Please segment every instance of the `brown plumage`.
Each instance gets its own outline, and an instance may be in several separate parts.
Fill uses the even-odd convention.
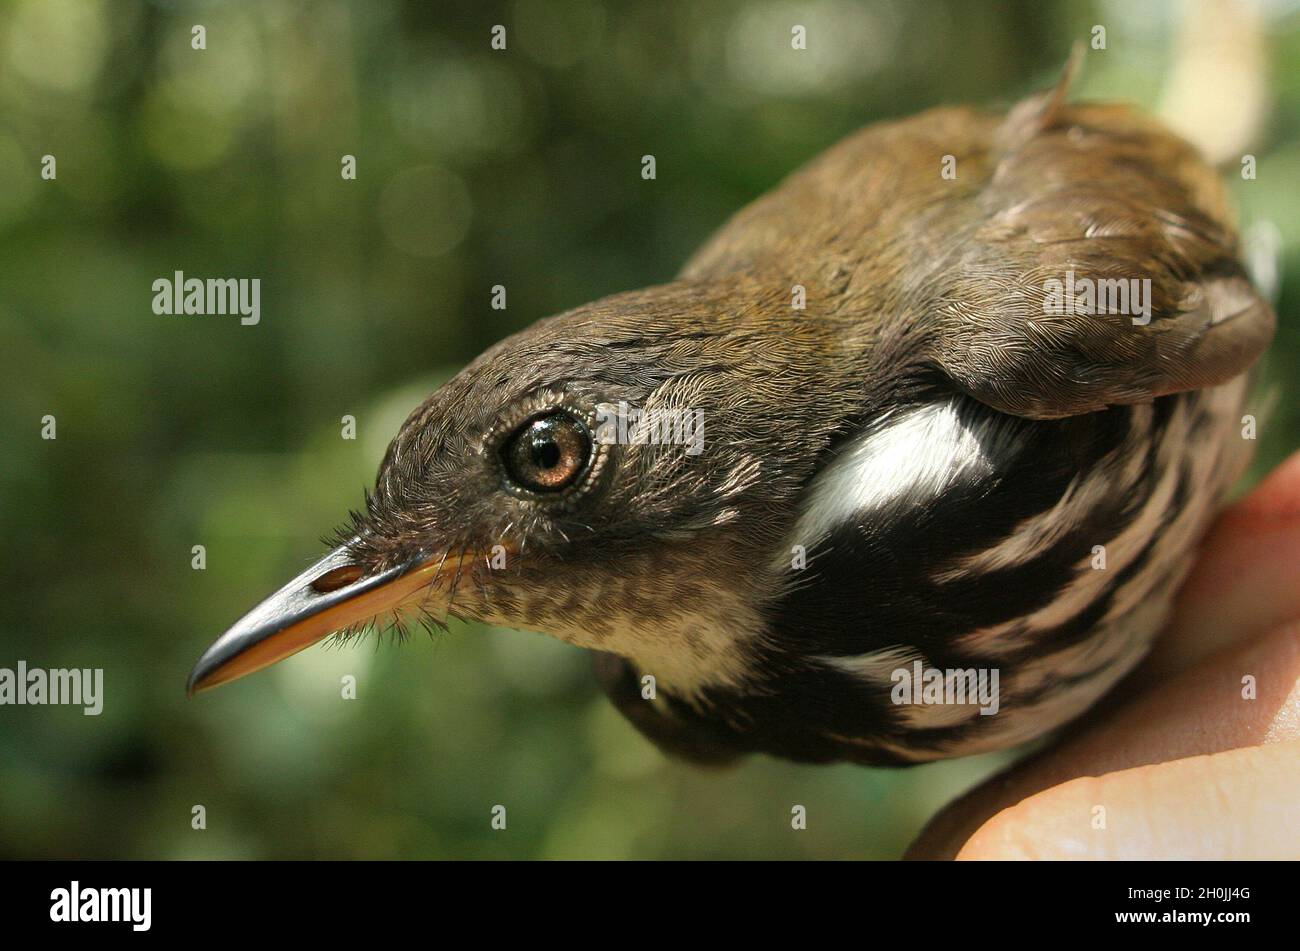
[[[603,681],[621,710],[665,748],[704,760],[757,749],[810,760],[911,761],[996,747],[1049,729],[1085,708],[1139,658],[1163,615],[1129,603],[1167,604],[1196,538],[1243,455],[1232,450],[1242,388],[1174,396],[1231,382],[1248,368],[1271,338],[1273,316],[1243,273],[1221,184],[1190,147],[1129,107],[1065,104],[1067,81],[1001,115],[953,107],[867,128],[832,148],[724,224],[671,283],[608,297],[541,322],[491,348],[408,417],[383,462],[374,494],[320,570],[354,564],[373,589],[392,584],[394,595],[349,612],[348,585],[281,619],[273,608],[308,572],[213,645],[190,682],[201,688],[244,674],[337,628],[399,606],[542,631],[603,652]],[[577,440],[595,429],[602,408],[620,402],[649,411],[704,411],[704,452],[659,445],[593,445],[580,470],[530,490],[511,460],[559,458],[538,420]],[[887,672],[915,656],[945,666],[1003,665],[1003,718],[929,717],[890,706]],[[1071,274],[1076,281],[1150,280],[1150,323],[1127,314],[1050,312],[1045,288]],[[1115,544],[1119,568],[1102,583],[1086,572],[1095,545]],[[809,553],[808,567],[791,567],[794,548]],[[1179,540],[1178,552],[1156,544],[1161,532]],[[806,290],[806,308],[791,307],[796,285]],[[654,699],[643,697],[647,673],[658,682]]]

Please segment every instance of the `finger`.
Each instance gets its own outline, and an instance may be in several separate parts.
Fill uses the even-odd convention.
[[[907,854],[912,858],[950,858],[989,817],[1039,792],[1083,776],[1097,776],[1141,766],[1244,747],[1300,740],[1300,623],[1292,623],[1255,642],[1234,647],[1167,681],[1154,683],[1134,701],[1084,726],[1053,748],[1023,762],[952,803],[932,819]]]
[[[1300,592],[1295,565],[1300,564],[1300,453],[1296,453],[1274,470],[1250,495],[1225,511],[1214,524],[1201,547],[1202,555],[1182,588],[1165,636],[1157,642],[1144,670],[1159,676],[1187,667],[1233,643],[1248,640],[1288,620],[1300,618]]]
[[[1300,782],[1300,742],[1235,750],[1126,770],[1099,777],[1080,778],[1038,794],[1002,812],[980,828],[960,852],[958,859],[1293,859],[1300,856],[1300,813],[1295,792]]]

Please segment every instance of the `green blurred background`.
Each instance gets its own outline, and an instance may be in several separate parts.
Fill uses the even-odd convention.
[[[1109,50],[1089,55],[1079,93],[1155,105],[1168,72],[1180,5],[1153,3],[667,2],[179,3],[6,0],[0,4],[0,535],[3,554],[0,666],[104,667],[106,703],[98,718],[69,707],[0,707],[0,855],[12,857],[897,857],[934,809],[1005,762],[1005,755],[890,772],[751,759],[730,772],[704,772],[665,760],[606,704],[582,652],[540,636],[453,623],[450,635],[342,649],[314,648],[261,675],[190,702],[182,689],[191,664],[218,632],[322,551],[318,540],[358,503],[398,422],[431,389],[490,343],[538,318],[612,292],[666,280],[716,224],[807,159],[862,124],[950,101],[1002,105],[1052,81],[1074,40],[1105,23]],[[1270,365],[1282,397],[1262,428],[1256,477],[1300,441],[1300,423],[1285,373],[1300,357],[1300,28],[1294,5],[1275,4],[1267,25],[1270,109],[1258,146],[1258,180],[1232,179],[1246,223],[1271,219],[1283,236],[1281,330]],[[190,276],[262,278],[261,324],[243,328],[235,318],[154,316],[151,283],[179,269]],[[808,26],[809,50],[790,52],[790,24]],[[489,308],[491,285],[507,285],[509,309]],[[807,806],[808,830],[790,830],[791,805]],[[342,675],[358,677],[358,700],[339,699]],[[643,153],[658,157],[657,181],[639,177]],[[509,28],[506,52],[488,48],[496,23]],[[507,805],[508,830],[492,831],[488,811]],[[358,180],[340,178],[342,155],[357,155]],[[342,415],[357,416],[359,439],[340,438]],[[57,157],[57,181],[39,178],[43,154]],[[44,415],[57,417],[57,441],[39,438]],[[192,25],[206,26],[207,50],[191,50]],[[194,804],[207,808],[207,830],[190,829]],[[207,570],[191,569],[193,545],[206,545]]]

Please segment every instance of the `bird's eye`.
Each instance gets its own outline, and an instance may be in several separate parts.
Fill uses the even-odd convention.
[[[591,441],[586,425],[567,412],[554,412],[528,421],[506,443],[503,454],[506,471],[511,479],[523,488],[540,493],[559,491],[574,483],[586,468],[591,454]]]

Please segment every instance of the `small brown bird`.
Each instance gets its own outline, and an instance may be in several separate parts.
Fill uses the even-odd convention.
[[[904,764],[985,751],[1028,740],[1077,717],[1140,661],[1160,627],[1208,520],[1249,454],[1239,431],[1248,393],[1245,374],[1270,341],[1275,318],[1243,271],[1222,185],[1190,146],[1128,107],[1065,103],[1069,76],[1003,115],[950,107],[867,128],[829,150],[724,224],[670,284],[615,295],[540,322],[491,348],[412,413],[388,449],[374,491],[332,552],[238,622],[200,658],[188,685],[198,691],[255,671],[331,634],[399,614],[463,618],[543,632],[596,651],[604,689],[634,724],[664,749],[703,762],[759,751],[800,760]]]

